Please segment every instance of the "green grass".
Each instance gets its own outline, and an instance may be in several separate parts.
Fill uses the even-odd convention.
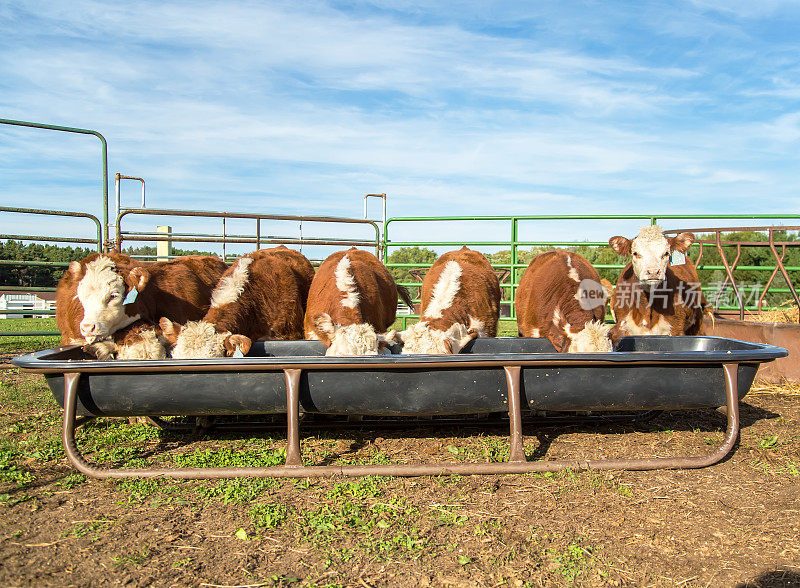
[[[25,336],[0,336],[0,351],[7,352],[36,349],[38,350],[56,347],[60,345],[60,336]],[[0,319],[0,331],[18,332],[29,331],[57,331],[55,318],[26,318],[24,319]]]

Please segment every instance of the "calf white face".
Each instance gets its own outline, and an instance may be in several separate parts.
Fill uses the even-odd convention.
[[[174,345],[171,354],[172,358],[179,359],[196,359],[229,357],[234,355],[237,349],[244,355],[250,350],[251,340],[243,335],[235,335],[228,332],[218,333],[213,324],[203,321],[191,321],[182,327],[163,317],[159,323],[167,340]]]
[[[371,324],[360,323],[343,326],[334,324],[328,314],[323,313],[315,320],[315,328],[320,334],[324,334],[330,342],[325,356],[376,355],[383,352],[385,348],[393,342],[395,331],[384,334],[377,334]]]
[[[477,332],[469,329],[461,323],[455,323],[446,331],[431,329],[426,321],[420,321],[399,334],[404,344],[403,349],[403,354],[458,354],[472,339],[477,336]]]
[[[611,238],[609,242],[613,250],[623,256],[631,256],[632,267],[638,281],[644,286],[652,288],[664,280],[672,251],[685,252],[694,240],[694,235],[690,233],[681,233],[675,237],[669,239],[664,236],[661,228],[655,225],[641,228],[639,235],[632,240],[619,236]]]
[[[351,325],[334,327],[334,333],[331,339],[331,344],[326,351],[326,356],[378,355],[378,337],[374,329],[371,325],[363,324],[355,324]]]
[[[570,345],[567,351],[572,353],[591,352],[613,352],[613,346],[609,336],[611,325],[607,325],[597,321],[591,321],[586,323],[584,329],[573,335],[567,327],[566,333],[570,340]]]
[[[79,282],[77,288],[77,296],[84,310],[84,315],[80,325],[81,334],[89,344],[107,337],[112,333],[139,319],[138,315],[130,316],[125,313],[124,302],[126,295],[126,284],[116,265],[110,258],[102,256],[86,264],[86,272]],[[72,262],[69,271],[80,272],[80,263]]]

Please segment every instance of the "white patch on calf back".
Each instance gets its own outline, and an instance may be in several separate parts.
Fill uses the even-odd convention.
[[[351,271],[351,263],[348,256],[346,255],[341,258],[336,267],[334,272],[337,288],[345,294],[345,298],[341,301],[342,306],[350,308],[356,308],[360,299],[356,283]]]
[[[249,257],[241,257],[235,264],[231,274],[222,277],[217,286],[212,293],[211,300],[211,307],[217,307],[234,302],[237,300],[242,293],[249,279],[249,265],[253,262],[253,258]]]
[[[579,283],[581,280],[576,268],[573,267],[571,257],[570,255],[567,255],[567,266],[570,268],[568,272],[568,276],[573,280]]]
[[[433,289],[431,300],[424,313],[424,318],[441,318],[443,311],[450,307],[461,286],[460,278],[462,274],[462,269],[456,261],[448,261],[440,275]]]

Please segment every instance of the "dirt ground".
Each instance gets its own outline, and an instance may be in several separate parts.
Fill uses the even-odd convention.
[[[730,457],[718,465],[695,471],[616,472],[571,471],[555,474],[453,477],[202,481],[134,480],[119,482],[86,479],[67,465],[60,442],[60,411],[41,377],[7,369],[0,372],[0,586],[512,586],[800,586],[800,390],[796,385],[752,390],[741,407],[742,438]],[[78,441],[91,461],[126,468],[154,462],[178,465],[269,465],[281,462],[285,437],[279,433],[170,433],[122,419],[100,419],[83,428]],[[528,459],[695,454],[705,452],[722,440],[726,419],[714,410],[663,413],[648,421],[525,427]],[[306,464],[474,460],[502,460],[508,453],[503,429],[476,426],[334,431],[304,428],[302,442]]]

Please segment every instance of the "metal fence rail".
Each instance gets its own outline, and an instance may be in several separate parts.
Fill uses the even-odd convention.
[[[536,241],[519,239],[520,224],[526,221],[588,221],[641,220],[653,225],[666,220],[746,220],[751,221],[790,220],[797,222],[800,214],[785,214],[745,215],[723,214],[719,215],[542,215],[506,216],[393,217],[384,222],[384,261],[389,268],[419,268],[430,267],[431,263],[389,263],[390,250],[405,247],[458,247],[465,245],[472,247],[500,247],[511,250],[511,258],[509,263],[492,263],[494,268],[508,270],[508,280],[501,284],[506,300],[501,301],[501,305],[508,307],[508,315],[500,321],[515,321],[516,317],[513,302],[517,286],[527,264],[519,262],[519,247],[563,248],[568,247],[608,247],[608,241]],[[725,271],[732,282],[734,269],[772,271],[767,290],[776,293],[791,293],[799,302],[788,272],[799,272],[800,267],[784,266],[785,247],[799,246],[800,242],[774,242],[774,231],[799,230],[798,226],[781,226],[771,225],[766,227],[743,227],[692,229],[695,233],[714,233],[717,238],[713,243],[719,250],[723,261],[722,265],[699,265],[698,270],[716,270]],[[508,223],[509,240],[473,240],[463,239],[455,241],[395,241],[391,239],[390,227],[406,223],[443,222],[475,222],[479,225],[499,221]],[[738,266],[728,263],[722,248],[735,245],[769,247],[772,251],[776,261],[775,266]],[[769,241],[755,243],[719,242],[721,233],[742,230],[759,230],[769,231]],[[777,271],[781,271],[790,288],[770,288]],[[593,264],[596,269],[623,269],[625,264]],[[742,318],[746,309],[737,291],[738,306],[726,309],[739,310]],[[699,250],[698,262],[702,254],[702,246],[710,244],[705,240],[700,240],[694,247]],[[763,293],[755,310],[764,309]],[[420,286],[420,282],[403,282],[406,287]],[[404,329],[408,318],[415,318],[419,315],[402,316]],[[778,255],[776,247],[784,247],[784,255]],[[672,229],[664,233],[676,233],[681,231]],[[483,231],[477,230],[474,234],[481,235]],[[705,291],[713,289],[704,286]]]
[[[25,242],[65,243],[93,245],[99,253],[103,250],[103,234],[101,222],[93,215],[87,213],[11,207],[0,207],[0,214],[7,215],[24,214],[61,217],[82,218],[94,223],[95,237],[68,237],[22,234],[0,234],[0,240],[13,240]],[[67,267],[70,262],[55,262],[39,260],[8,260],[2,259],[0,265],[6,266],[29,267]],[[57,288],[51,287],[20,286],[4,284],[0,284],[0,290],[8,292],[53,292]],[[0,330],[0,336],[32,336],[59,335],[59,331],[14,331]],[[30,314],[54,316],[56,311],[35,309]],[[5,314],[28,314],[22,311],[17,312],[9,309]]]
[[[226,244],[253,244],[257,249],[264,245],[331,245],[347,247],[353,246],[374,248],[376,256],[381,257],[382,251],[379,224],[373,220],[339,217],[292,215],[278,215],[247,213],[161,209],[124,209],[118,215],[116,225],[116,246],[120,251],[125,241],[150,242],[210,243],[223,245],[223,258],[227,257],[225,248]],[[134,215],[146,216],[209,218],[219,219],[221,223],[221,233],[155,233],[148,231],[123,231],[123,220]],[[302,227],[303,222],[372,226],[375,233],[374,239],[352,239],[303,236]],[[262,234],[262,221],[282,221],[298,223],[298,237],[277,237]],[[255,221],[255,232],[251,234],[227,234],[227,219],[243,219]]]

